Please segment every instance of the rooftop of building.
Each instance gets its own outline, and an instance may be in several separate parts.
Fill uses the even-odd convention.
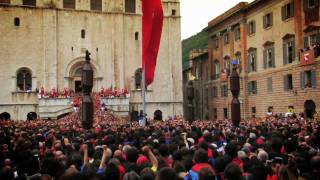
[[[241,2],[239,3],[233,7],[217,17],[212,20],[208,23],[208,28],[212,27],[216,25],[230,17],[239,12],[243,10],[248,6],[248,2]]]
[[[250,3],[246,2],[241,2],[236,5],[220,15],[208,22],[208,26],[204,29],[207,30],[208,30],[216,26],[220,23],[242,12],[244,13],[249,10],[249,9],[254,8],[263,2],[271,1],[269,0],[254,0],[254,1]]]

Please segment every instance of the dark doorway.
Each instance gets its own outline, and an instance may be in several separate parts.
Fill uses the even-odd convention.
[[[31,121],[32,120],[36,120],[37,118],[37,113],[35,112],[29,112],[27,115],[27,120]]]
[[[310,100],[306,100],[308,101],[305,101],[304,106],[305,110],[305,114],[306,118],[313,118],[313,116],[316,110],[316,106],[314,102],[315,101]]]
[[[137,111],[132,111],[131,113],[131,117],[130,118],[132,122],[134,121],[138,121],[139,112]]]
[[[154,113],[154,120],[163,120],[163,118],[162,111],[160,110],[156,110]]]
[[[0,114],[0,120],[10,120],[11,119],[11,115],[7,112],[4,112]]]
[[[82,92],[82,85],[81,81],[75,81],[75,93],[79,93]]]

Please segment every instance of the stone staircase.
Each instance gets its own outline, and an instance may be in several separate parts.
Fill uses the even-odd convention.
[[[71,105],[72,99],[68,98],[57,98],[55,99],[39,99],[39,115],[41,119],[52,119],[54,120],[59,118],[57,117],[73,112],[73,106]]]

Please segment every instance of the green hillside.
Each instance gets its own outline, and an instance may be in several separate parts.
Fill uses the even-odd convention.
[[[188,66],[189,55],[189,51],[193,49],[200,49],[207,48],[208,41],[208,37],[207,32],[203,31],[202,31],[197,34],[193,36],[182,41],[182,57],[183,69],[187,68],[184,66]]]

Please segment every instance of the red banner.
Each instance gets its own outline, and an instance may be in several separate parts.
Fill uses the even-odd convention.
[[[145,76],[146,86],[153,82],[155,70],[160,43],[163,24],[163,12],[161,0],[142,0],[142,14],[143,12],[142,21],[142,49],[143,47],[142,54],[142,68],[145,72]]]

